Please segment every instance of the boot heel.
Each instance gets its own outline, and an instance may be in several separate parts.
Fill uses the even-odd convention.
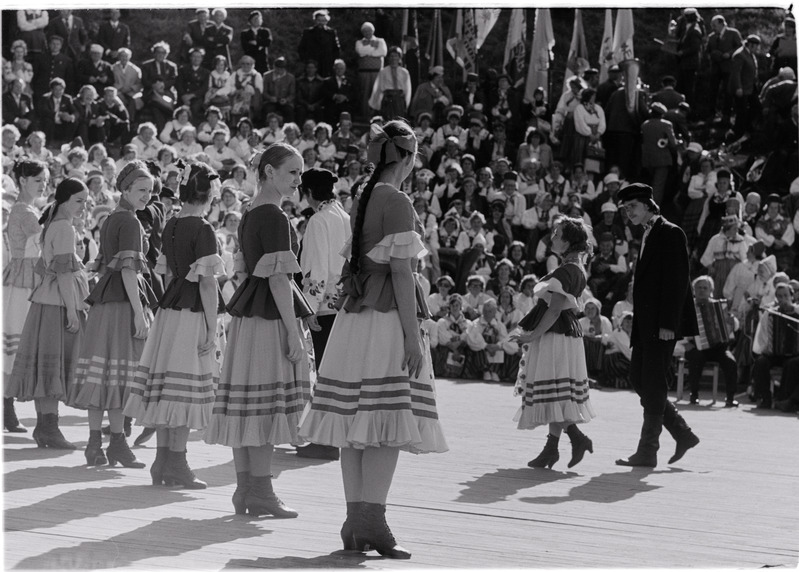
[[[46,442],[43,439],[37,438],[35,440],[38,448],[47,448]]]

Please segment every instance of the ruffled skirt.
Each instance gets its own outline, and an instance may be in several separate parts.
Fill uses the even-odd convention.
[[[522,405],[514,418],[518,423],[518,429],[529,429],[555,422],[578,423],[587,422],[595,416],[589,397],[589,386],[584,347],[582,338],[553,333],[547,333],[525,346],[515,390],[522,395]]]
[[[214,399],[214,390],[218,381],[219,369],[214,350],[201,356],[197,347],[204,342],[206,330],[205,314],[187,309],[180,310],[160,309],[157,314],[145,344],[135,377],[128,387],[128,394],[125,400],[124,415],[137,419],[137,424],[147,427],[205,429],[211,417]]]
[[[304,414],[299,435],[307,441],[328,446],[359,448],[385,446],[397,447],[413,453],[444,452],[448,449],[437,415],[433,370],[428,337],[423,333],[424,364],[419,378],[411,379],[402,367],[404,356],[404,335],[397,310],[381,312],[366,308],[357,313],[343,311],[338,314],[326,348],[314,394]]]
[[[91,307],[88,314],[87,329],[90,334],[85,340],[78,363],[74,383],[69,389],[67,404],[72,407],[80,409],[121,409],[125,403],[126,388],[133,382],[146,340],[134,338],[134,321],[133,310],[130,303],[126,301],[100,303]],[[145,308],[145,313],[149,314],[149,310]]]
[[[69,388],[74,382],[75,371],[82,342],[86,329],[86,325],[83,313],[79,313],[81,327],[77,333],[69,333],[66,329],[66,308],[60,306],[32,303],[27,314],[12,372],[5,388],[5,397],[14,397],[21,401],[27,401],[39,398],[53,398],[64,400]]]
[[[4,284],[3,289],[3,372],[6,377],[11,374],[30,305],[28,300],[33,289]]]
[[[234,317],[230,323],[226,349],[210,421],[206,430],[205,441],[210,444],[219,444],[236,448],[242,447],[300,443],[297,433],[301,414],[310,396],[311,383],[315,377],[312,346],[308,331],[298,319],[298,327],[303,335],[307,357],[296,363],[289,362],[287,332],[282,320],[269,320],[258,317]]]

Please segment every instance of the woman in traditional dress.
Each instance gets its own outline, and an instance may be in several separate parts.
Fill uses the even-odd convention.
[[[105,221],[100,234],[100,253],[92,267],[101,277],[86,301],[92,306],[89,311],[86,330],[89,334],[81,351],[74,383],[70,386],[67,403],[72,407],[88,410],[89,438],[85,452],[87,465],[120,464],[129,468],[144,468],[144,463],[139,462],[129,448],[123,431],[124,417],[122,411],[129,388],[134,379],[152,317],[150,310],[156,304],[156,297],[143,274],[150,272],[146,258],[147,242],[143,229],[135,213],[147,206],[155,181],[143,161],[134,160],[122,169],[117,178],[117,187],[121,194],[118,206]],[[103,454],[101,433],[102,421],[107,410],[110,426],[110,443]]]
[[[385,521],[386,502],[400,450],[418,453],[448,450],[437,416],[429,342],[419,323],[429,316],[422,289],[414,274],[425,251],[422,240],[424,230],[407,195],[398,189],[412,171],[418,143],[407,123],[393,120],[383,128],[372,124],[367,159],[376,166],[360,197],[352,233],[351,255],[343,273],[344,301],[331,332],[312,401],[304,416],[300,435],[311,442],[341,448],[341,464],[348,515],[340,533],[346,550],[376,549],[382,556],[408,559],[412,554],[398,545]]]
[[[33,272],[41,252],[39,243],[41,230],[39,219],[40,214],[34,205],[34,201],[42,197],[47,188],[49,173],[46,164],[40,161],[24,159],[14,165],[14,174],[18,183],[18,196],[9,213],[6,229],[10,259],[3,271],[3,324],[4,384],[8,384],[8,378],[12,372],[16,354],[30,304],[29,299],[34,287],[40,282],[40,277]],[[20,425],[15,412],[13,397],[4,397],[4,425],[7,431],[23,433],[28,431]]]
[[[287,216],[280,206],[284,198],[292,196],[300,186],[303,163],[298,151],[286,143],[273,143],[263,153],[258,162],[259,190],[239,224],[240,259],[236,269],[248,273],[226,307],[233,317],[229,326],[229,336],[211,419],[206,431],[205,442],[232,447],[238,485],[232,499],[236,514],[270,514],[278,518],[294,518],[299,514],[284,504],[273,492],[271,466],[274,445],[300,443],[297,433],[301,412],[309,396],[312,377],[315,373],[310,335],[300,319],[312,316],[312,311],[291,275],[301,271],[296,255],[299,249],[296,234]]]
[[[589,383],[581,329],[577,316],[580,297],[586,286],[584,258],[590,251],[589,235],[582,219],[560,217],[555,221],[551,235],[552,250],[562,258],[562,264],[535,285],[536,304],[530,312],[519,324],[523,332],[509,338],[523,346],[524,351],[516,384],[516,394],[523,397],[522,405],[514,420],[518,422],[518,429],[531,429],[543,425],[549,425],[548,441],[540,455],[528,463],[529,467],[550,468],[559,459],[558,442],[564,428],[572,441],[572,457],[567,467],[572,467],[581,461],[586,451],[593,452],[593,442],[578,429],[576,423],[586,423],[595,416],[588,394]]]
[[[168,285],[159,303],[159,310],[149,334],[124,409],[125,415],[137,419],[138,424],[155,429],[157,440],[156,457],[150,469],[153,484],[179,484],[191,489],[203,489],[207,484],[195,477],[186,460],[186,447],[190,430],[204,430],[211,418],[214,396],[214,387],[218,381],[218,366],[215,356],[218,309],[224,306],[216,277],[225,274],[223,261],[217,250],[217,242],[213,227],[204,217],[212,200],[219,192],[219,175],[203,162],[184,167],[180,187],[181,211],[167,223],[163,233],[163,253],[159,261],[159,273],[165,274]]]
[[[381,69],[374,84],[369,102],[369,106],[376,112],[378,111],[385,121],[405,116],[411,102],[412,88],[410,75],[407,69],[400,65],[402,58],[402,51],[399,47],[393,46],[388,50],[387,59],[388,65]]]
[[[32,436],[40,448],[76,449],[74,445],[66,441],[58,426],[58,402],[65,399],[68,389],[73,383],[81,344],[85,331],[84,300],[88,294],[88,282],[82,265],[76,255],[77,238],[72,224],[73,218],[82,216],[88,197],[88,188],[78,179],[67,178],[57,186],[54,202],[38,221],[43,225],[40,244],[42,253],[35,270],[43,277],[30,296],[31,305],[26,318],[12,372],[5,394],[23,401],[35,400],[37,423]]]

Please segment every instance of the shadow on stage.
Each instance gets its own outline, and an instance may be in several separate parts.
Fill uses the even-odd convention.
[[[614,503],[628,500],[639,494],[650,492],[662,487],[647,483],[643,480],[651,475],[664,474],[676,474],[686,471],[682,469],[674,468],[659,471],[646,468],[635,468],[629,472],[618,472],[604,473],[591,478],[586,482],[570,489],[567,496],[523,497],[519,499],[524,503],[550,505],[576,501],[582,501],[598,503]]]
[[[548,483],[573,478],[579,476],[576,472],[565,472],[546,470],[537,470],[529,468],[514,468],[510,469],[499,469],[478,477],[472,481],[461,483],[467,487],[460,491],[460,495],[455,501],[473,504],[489,504],[503,501],[517,493],[521,490]]]
[[[263,569],[311,569],[334,568],[367,568],[362,564],[368,561],[385,560],[374,552],[372,556],[359,552],[349,552],[340,550],[327,555],[308,558],[290,556],[277,558],[269,558],[261,557],[253,560],[243,559],[233,559],[226,564],[223,569],[258,568]]]
[[[11,492],[29,489],[33,489],[54,484],[92,482],[115,479],[120,475],[114,471],[98,470],[86,466],[74,467],[52,466],[35,466],[16,470],[4,475],[4,492]],[[48,477],[43,480],[43,475],[57,475],[57,480]]]
[[[56,548],[43,554],[27,558],[17,565],[16,569],[103,569],[129,567],[140,561],[155,558],[172,558],[216,544],[222,544],[248,538],[258,537],[273,532],[259,527],[257,523],[231,516],[212,519],[196,520],[174,517],[161,519],[131,531],[110,538],[83,542],[73,547]],[[168,545],[152,540],[170,538]]]

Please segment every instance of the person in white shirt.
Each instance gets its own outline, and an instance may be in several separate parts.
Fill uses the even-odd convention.
[[[486,381],[505,382],[510,380],[500,377],[506,359],[510,359],[518,353],[519,348],[517,343],[509,341],[507,329],[497,317],[497,302],[491,298],[483,305],[480,317],[469,325],[466,339],[469,350],[467,354],[464,376],[468,378],[481,378]]]
[[[181,129],[179,141],[173,145],[177,153],[178,158],[185,159],[193,155],[203,152],[203,148],[196,140],[196,128],[191,125],[186,125]]]
[[[602,344],[606,346],[603,364],[603,383],[610,386],[625,388],[629,386],[629,374],[632,352],[630,341],[630,335],[632,330],[633,312],[626,311],[621,315],[619,325],[610,333],[603,336]]]
[[[157,160],[158,153],[164,144],[156,138],[157,129],[153,123],[149,122],[145,122],[139,125],[137,136],[133,138],[131,142],[137,149],[137,158],[144,161],[151,160]]]
[[[240,163],[240,159],[234,151],[227,146],[227,142],[229,133],[222,129],[216,129],[212,135],[212,144],[205,147],[204,151],[209,160],[209,165],[218,171],[230,171],[234,165]]]
[[[467,347],[467,330],[471,323],[463,313],[463,298],[458,294],[451,294],[449,298],[448,314],[438,320],[436,329],[438,345],[433,353],[434,371],[435,375],[442,377],[459,378],[463,372],[465,357],[464,352]]]
[[[369,98],[378,75],[383,66],[384,59],[387,54],[387,46],[385,40],[374,35],[375,27],[371,22],[364,22],[361,27],[362,38],[356,42],[355,49],[358,56],[358,79],[361,108],[361,114],[364,119],[372,116],[369,107]]]

